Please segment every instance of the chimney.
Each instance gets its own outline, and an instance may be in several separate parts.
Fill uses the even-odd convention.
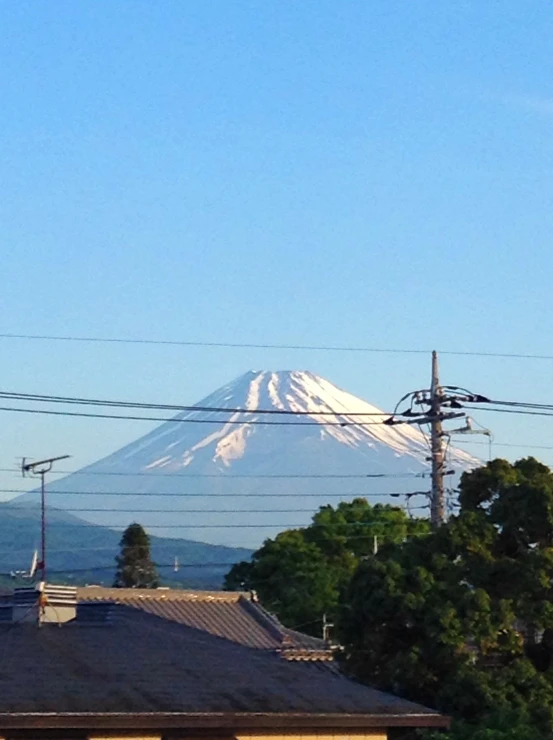
[[[77,610],[77,589],[73,586],[62,586],[54,585],[39,581],[35,586],[15,588],[13,594],[12,623],[35,623],[39,626],[43,624],[62,624],[75,619]]]

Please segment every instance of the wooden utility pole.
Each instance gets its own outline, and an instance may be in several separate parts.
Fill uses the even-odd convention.
[[[443,399],[442,392],[439,382],[439,373],[437,351],[432,352],[432,374],[430,392],[430,408],[429,412],[431,437],[431,478],[432,482],[431,497],[431,523],[433,527],[438,527],[445,522],[445,492],[444,488],[445,458],[443,444],[442,413],[442,403]]]

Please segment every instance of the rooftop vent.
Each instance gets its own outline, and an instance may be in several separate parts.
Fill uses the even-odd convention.
[[[113,623],[115,602],[107,601],[101,602],[79,602],[77,608],[77,624],[85,624],[88,626],[102,626]]]
[[[25,622],[41,624],[62,624],[75,619],[77,608],[77,591],[75,586],[60,586],[39,582],[35,586],[15,588],[13,595],[12,616],[11,622]]]

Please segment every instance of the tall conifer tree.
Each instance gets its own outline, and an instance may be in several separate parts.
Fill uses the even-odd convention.
[[[150,538],[140,524],[134,523],[129,525],[123,534],[120,543],[120,554],[116,557],[117,569],[113,586],[120,588],[156,588],[159,584],[159,578],[155,565],[151,559]]]

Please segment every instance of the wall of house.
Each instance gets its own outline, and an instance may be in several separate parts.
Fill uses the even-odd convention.
[[[241,733],[236,735],[236,740],[387,740],[387,731],[382,729],[368,730],[361,732],[352,731],[347,729],[342,732],[324,733],[297,733],[281,734],[265,734],[251,733],[253,734]]]
[[[118,734],[114,733],[110,734],[104,732],[99,734],[91,733],[88,734],[88,740],[162,740],[162,735],[158,733],[149,734],[133,733],[128,734],[122,733]]]
[[[342,732],[324,733],[297,733],[291,732],[287,734],[277,733],[272,734],[244,733],[236,734],[235,739],[238,740],[387,740],[387,731],[379,728],[373,731],[369,730],[363,732],[359,732],[348,730]],[[100,734],[88,734],[89,740],[162,740],[162,734],[108,734],[104,732]],[[178,735],[177,731],[168,731],[167,736]]]

